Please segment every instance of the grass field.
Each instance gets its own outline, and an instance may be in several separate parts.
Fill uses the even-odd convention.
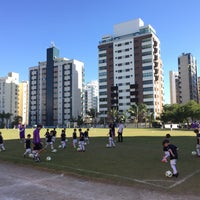
[[[68,146],[65,150],[58,149],[60,142],[60,136],[61,130],[57,128],[57,138],[55,146],[58,150],[57,153],[52,153],[50,149],[45,150],[41,156],[42,162],[36,164],[31,158],[23,158],[23,153],[24,151],[23,144],[19,142],[19,135],[18,130],[9,130],[1,129],[1,131],[5,141],[6,152],[0,152],[0,160],[7,161],[14,163],[38,167],[45,169],[57,171],[60,173],[75,174],[87,178],[102,181],[145,187],[179,193],[197,193],[199,190],[198,186],[200,178],[200,158],[191,155],[191,152],[195,150],[196,140],[193,131],[185,131],[173,130],[171,133],[169,130],[153,129],[130,129],[126,128],[124,131],[124,143],[116,143],[116,148],[107,148],[105,147],[108,142],[108,129],[90,129],[90,144],[86,146],[86,152],[77,152],[72,146],[72,129],[67,129]],[[179,147],[179,159],[177,163],[177,167],[180,174],[178,178],[166,178],[164,174],[166,170],[171,170],[169,163],[162,163],[161,160],[163,153],[161,143],[166,133],[170,133],[172,137],[170,142]],[[33,129],[26,129],[26,135],[33,132]],[[50,161],[46,161],[46,156],[51,156],[52,160]],[[42,138],[46,130],[42,128],[41,133]]]

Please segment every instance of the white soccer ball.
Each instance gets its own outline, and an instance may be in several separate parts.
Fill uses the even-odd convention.
[[[192,151],[191,153],[193,156],[197,155],[197,152],[196,151]]]
[[[29,156],[30,158],[34,158],[34,154],[30,153]]]
[[[106,147],[109,148],[111,146],[108,144],[106,144]]]
[[[79,153],[81,150],[81,148],[78,147],[77,150]]]
[[[59,145],[58,148],[62,148],[62,145]]]
[[[57,152],[57,149],[53,149],[52,152],[55,153]]]
[[[165,172],[165,176],[169,178],[171,178],[173,175],[173,173],[169,170]]]
[[[46,158],[47,161],[50,161],[51,159],[50,155],[49,157],[48,155]]]

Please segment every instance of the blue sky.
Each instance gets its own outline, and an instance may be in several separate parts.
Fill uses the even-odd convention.
[[[169,103],[169,70],[177,70],[177,57],[183,53],[192,53],[197,59],[197,64],[200,59],[200,0],[170,0],[166,1],[162,0],[75,0],[1,0],[0,11],[0,77],[6,76],[8,72],[16,72],[20,74],[20,80],[28,80],[28,68],[37,65],[39,61],[46,61],[46,50],[52,41],[60,51],[60,57],[74,58],[85,63],[85,77],[87,82],[98,78],[97,46],[103,35],[109,34],[113,34],[113,25],[122,22],[137,18],[141,18],[146,25],[150,24],[154,27],[161,42],[161,56],[163,61],[165,89],[165,103]]]

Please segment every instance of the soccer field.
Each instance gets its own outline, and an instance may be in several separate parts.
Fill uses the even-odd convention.
[[[124,128],[124,143],[116,143],[116,148],[106,148],[106,144],[108,143],[108,129],[99,129],[91,128],[89,132],[90,140],[90,144],[86,146],[86,152],[77,152],[72,146],[72,135],[73,129],[68,129],[66,130],[68,141],[66,149],[59,149],[61,129],[57,129],[57,137],[55,147],[58,151],[53,154],[49,148],[44,151],[41,156],[42,161],[39,163],[35,163],[31,158],[23,158],[23,153],[24,151],[23,144],[19,142],[19,135],[18,130],[10,130],[0,129],[5,140],[6,152],[0,152],[0,160],[12,162],[27,165],[39,167],[69,174],[77,174],[77,175],[92,179],[117,183],[122,184],[135,185],[145,187],[170,191],[176,191],[176,193],[197,193],[199,190],[198,186],[200,178],[200,158],[191,155],[191,152],[195,150],[196,140],[195,135],[192,130],[190,131],[185,131],[173,130],[173,131],[158,129],[134,129]],[[163,155],[162,146],[162,141],[166,133],[170,133],[172,137],[170,142],[179,147],[179,159],[177,163],[177,168],[180,174],[178,178],[165,178],[165,171],[171,170],[169,163],[162,163],[161,160]],[[28,133],[32,134],[33,129],[26,129],[26,136]],[[46,130],[42,128],[41,135],[43,138]],[[46,161],[47,156],[52,157],[51,161]]]

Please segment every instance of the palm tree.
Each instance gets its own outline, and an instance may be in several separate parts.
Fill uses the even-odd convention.
[[[119,115],[117,108],[112,108],[109,112],[110,115],[112,119],[112,123],[113,122],[118,118],[118,113]]]
[[[145,117],[146,111],[147,113],[147,108],[146,104],[142,103],[140,104],[134,104],[130,107],[128,111],[131,115],[132,116],[135,118],[133,119],[136,123],[137,125],[137,129],[138,127],[138,123],[139,121],[143,121],[143,120]]]
[[[130,114],[133,118],[133,123],[135,121],[137,125],[138,128],[138,105],[136,104],[134,104],[132,105],[131,106],[128,110],[127,112],[130,113]]]
[[[97,113],[96,109],[92,108],[90,110],[85,113],[92,118],[92,122],[94,125],[94,120],[96,117],[96,113]]]
[[[12,114],[10,113],[5,113],[6,124],[4,125],[7,127],[9,127],[10,116],[11,118]]]

